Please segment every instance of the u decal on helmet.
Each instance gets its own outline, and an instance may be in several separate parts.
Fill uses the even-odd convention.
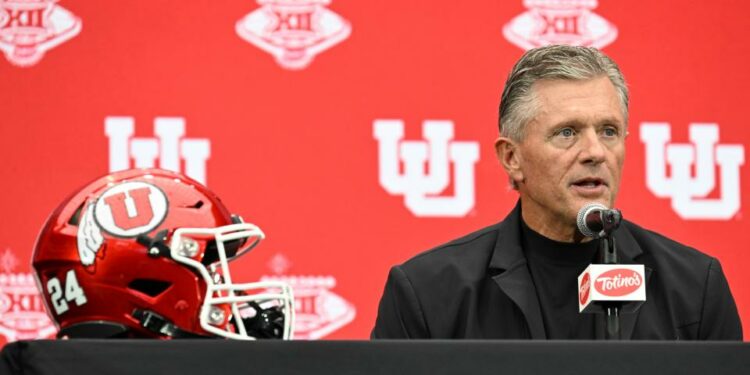
[[[168,204],[166,195],[157,187],[148,183],[136,181],[132,182],[125,182],[114,186],[107,190],[97,199],[94,209],[95,220],[103,230],[115,236],[122,237],[135,237],[141,234],[147,233],[154,229],[163,221],[167,214]]]
[[[82,264],[88,266],[93,264],[103,241],[102,230],[117,237],[134,237],[152,231],[165,219],[168,209],[168,201],[166,195],[157,187],[146,182],[135,181],[118,184],[108,189],[86,207],[81,219],[77,234],[78,253]]]

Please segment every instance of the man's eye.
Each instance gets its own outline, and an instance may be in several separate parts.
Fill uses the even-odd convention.
[[[567,138],[571,137],[575,135],[575,131],[573,129],[569,128],[566,128],[562,129],[557,133],[563,137]]]
[[[605,128],[603,131],[604,135],[608,137],[614,137],[618,135],[619,133],[617,129],[613,128]]]

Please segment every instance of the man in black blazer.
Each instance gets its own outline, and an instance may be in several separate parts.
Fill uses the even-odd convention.
[[[628,92],[623,76],[614,61],[594,48],[562,46],[551,46],[530,50],[517,62],[507,79],[500,106],[500,137],[495,141],[496,154],[521,198],[514,210],[501,222],[421,254],[390,271],[372,334],[374,338],[599,339],[605,336],[604,315],[578,313],[576,276],[597,257],[598,242],[582,236],[576,226],[576,216],[581,207],[592,202],[612,207],[618,190],[625,153],[628,112]],[[742,340],[742,331],[737,309],[718,260],[625,220],[614,234],[621,264],[645,264],[647,301],[634,312],[623,312],[620,317],[621,337],[625,339],[657,339]]]

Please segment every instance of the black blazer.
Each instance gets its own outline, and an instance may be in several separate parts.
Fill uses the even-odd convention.
[[[529,272],[520,241],[520,203],[502,222],[418,255],[401,265],[391,268],[380,304],[372,338],[444,338],[497,339],[547,339],[536,291]],[[617,244],[620,264],[644,264],[646,269],[647,301],[635,312],[621,314],[620,322],[623,339],[692,340],[742,340],[742,330],[736,306],[718,260],[624,220],[614,235]],[[605,321],[602,315],[597,321],[596,334],[603,339]]]

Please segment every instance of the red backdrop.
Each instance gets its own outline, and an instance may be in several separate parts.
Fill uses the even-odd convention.
[[[721,259],[745,326],[745,336],[750,336],[750,283],[744,268],[750,266],[747,241],[748,167],[744,161],[750,138],[745,115],[750,54],[746,16],[750,8],[745,1],[556,1],[358,1],[336,0],[155,1],[121,2],[0,0],[0,174],[2,178],[0,242],[0,342],[51,334],[34,289],[29,261],[36,234],[52,209],[69,193],[113,168],[148,164],[179,169],[206,182],[235,213],[260,226],[269,237],[259,248],[236,263],[235,281],[277,276],[293,283],[299,299],[299,338],[356,339],[368,337],[389,267],[429,248],[502,219],[518,199],[493,154],[498,102],[505,76],[526,47],[556,42],[599,46],[620,64],[632,92],[624,178],[617,204],[627,218]],[[406,167],[408,160],[421,167],[420,152],[429,151],[431,181]],[[433,134],[453,131],[441,141]]]

